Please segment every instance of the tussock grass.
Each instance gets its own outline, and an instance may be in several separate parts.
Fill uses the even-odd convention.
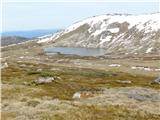
[[[40,102],[35,100],[30,100],[32,101],[28,101],[27,104],[28,106],[35,107],[39,104],[40,104]]]
[[[12,112],[1,112],[1,120],[7,120],[12,119],[16,117],[16,113]]]
[[[142,111],[136,110],[131,110],[124,106],[120,105],[109,105],[105,106],[89,105],[91,106],[85,105],[81,105],[83,106],[80,106],[76,109],[72,109],[70,110],[65,113],[59,113],[53,114],[45,113],[41,115],[41,119],[46,120],[159,120],[160,116],[160,115],[146,113]]]
[[[52,71],[46,66],[42,64],[38,65],[34,64],[34,69],[26,66],[26,68],[21,68],[15,65],[10,66],[4,70],[2,70],[2,83],[6,84],[15,85],[22,85],[24,86],[21,88],[17,88],[22,90],[17,91],[16,90],[14,94],[13,93],[12,89],[8,90],[7,95],[9,95],[9,91],[11,92],[12,96],[17,93],[21,91],[20,93],[26,92],[29,88],[40,89],[42,90],[40,91],[35,93],[27,94],[32,97],[37,97],[50,96],[54,98],[65,99],[71,99],[73,94],[78,91],[80,91],[84,89],[88,89],[91,91],[95,89],[103,88],[118,87],[125,87],[136,86],[152,88],[156,89],[160,89],[160,86],[154,84],[150,84],[150,83],[154,78],[155,77],[151,77],[139,75],[132,75],[127,73],[121,72],[107,71],[99,70],[70,68],[61,67],[58,69],[61,69],[56,71],[56,70]],[[46,76],[53,77],[60,77],[61,79],[49,84],[39,85],[41,86],[35,86],[33,83],[34,80],[38,79],[38,77],[48,77]],[[116,80],[129,80],[133,82],[130,84],[125,84],[117,83]],[[43,68],[42,72],[35,71],[39,68]],[[2,97],[5,96],[4,92],[6,91],[2,90]],[[28,85],[24,85],[24,81],[28,83]]]
[[[42,64],[34,64],[28,63],[27,67],[19,67],[19,64],[15,64],[9,65],[10,66],[2,71],[2,83],[8,87],[2,87],[2,105],[5,100],[20,100],[16,98],[33,98],[30,100],[25,101],[28,107],[32,107],[36,108],[36,106],[40,104],[38,101],[33,101],[34,98],[42,100],[46,96],[52,99],[58,98],[60,100],[66,100],[73,101],[72,97],[75,92],[80,91],[91,91],[89,92],[100,91],[104,88],[121,87],[128,87],[133,86],[146,87],[154,89],[160,89],[160,86],[153,84],[149,83],[155,78],[141,75],[134,75],[123,72],[111,71],[97,70],[77,68],[60,67],[54,66],[49,66]],[[77,108],[69,111],[64,111],[67,113],[60,113],[58,112],[53,114],[51,113],[55,111],[50,111],[40,114],[40,119],[45,120],[103,120],[113,120],[117,119],[122,120],[128,119],[133,120],[148,120],[146,119],[159,120],[160,116],[152,114],[147,113],[143,113],[140,111],[134,111],[130,110],[123,106],[104,106],[90,105],[92,106],[84,105],[81,106],[77,106]],[[38,85],[37,86],[32,82],[41,76],[48,76],[59,77],[62,79],[56,79],[56,81],[48,84]],[[2,113],[3,118],[13,118],[17,115],[10,113]],[[133,82],[131,84],[127,84],[117,83],[116,80],[129,80]],[[50,69],[54,67],[59,69],[57,71],[56,69],[53,71]],[[42,71],[36,71],[41,67]],[[34,66],[34,68],[30,67],[29,68],[30,64]],[[25,81],[29,84],[24,84]]]

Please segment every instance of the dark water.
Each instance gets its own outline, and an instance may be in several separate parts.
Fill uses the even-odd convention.
[[[106,50],[105,49],[97,48],[80,48],[66,47],[54,47],[50,48],[45,48],[45,52],[50,53],[58,53],[58,52],[62,54],[69,54],[73,55],[86,56],[100,56],[105,54],[106,52]]]

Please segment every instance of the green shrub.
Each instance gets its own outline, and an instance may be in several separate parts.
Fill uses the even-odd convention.
[[[40,104],[40,102],[35,100],[30,100],[32,101],[28,101],[27,104],[28,106],[35,107],[39,104]]]
[[[52,73],[48,72],[41,72],[40,75],[42,77],[53,77],[54,75]]]
[[[41,72],[36,71],[31,71],[26,74],[31,75],[41,74],[39,73]]]

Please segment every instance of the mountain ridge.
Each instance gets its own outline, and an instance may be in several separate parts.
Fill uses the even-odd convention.
[[[124,15],[120,14],[106,15],[102,15],[88,18],[79,22],[77,22],[68,27],[62,31],[50,36],[44,40],[42,39],[37,42],[42,44],[49,43],[51,47],[52,46],[78,47],[97,48],[104,48],[106,49],[106,53],[123,53],[127,54],[134,53],[134,54],[141,53],[153,53],[157,54],[160,53],[160,48],[157,47],[160,46],[160,24],[159,20],[160,16],[160,13],[153,13],[155,14],[135,15]]]

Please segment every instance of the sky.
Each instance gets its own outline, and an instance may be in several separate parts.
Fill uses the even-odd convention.
[[[62,29],[76,22],[92,16],[101,15],[111,13],[117,13],[140,14],[145,14],[159,12],[159,5],[158,0],[130,0],[130,2],[127,2],[127,0],[95,0],[73,0],[75,1],[69,0],[6,0],[4,1],[2,0],[2,4],[1,2],[2,8],[2,30],[0,30],[0,33],[3,29],[3,32],[10,31],[23,31],[27,30],[46,29]]]

